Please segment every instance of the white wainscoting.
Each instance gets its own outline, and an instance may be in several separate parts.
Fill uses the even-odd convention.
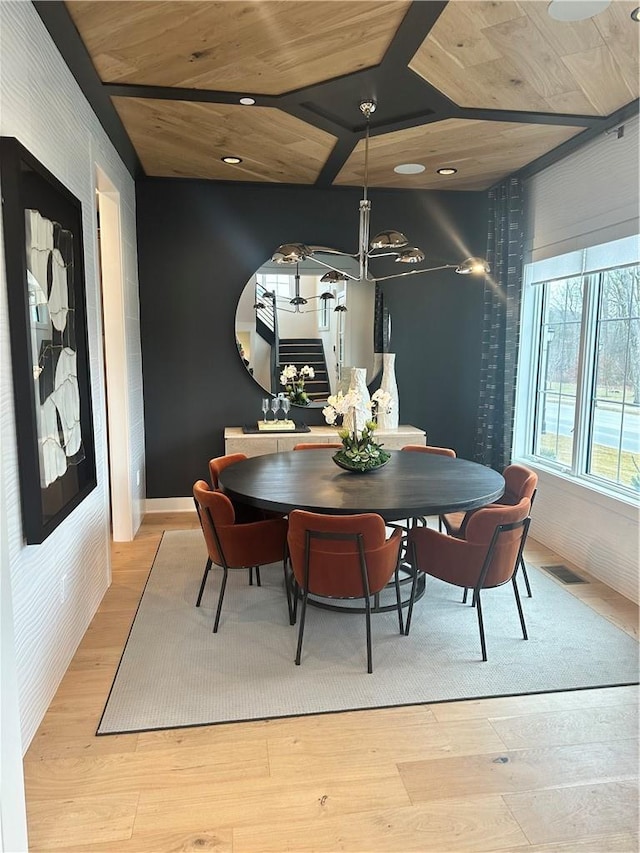
[[[536,470],[539,476],[538,489],[532,513],[530,536],[633,601],[639,602],[639,526],[640,514],[637,507],[536,467],[526,460],[525,465]]]

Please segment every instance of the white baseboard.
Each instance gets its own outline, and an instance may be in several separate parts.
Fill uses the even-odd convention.
[[[194,506],[193,497],[176,497],[174,498],[146,499],[145,504],[145,513],[189,512],[194,512]]]

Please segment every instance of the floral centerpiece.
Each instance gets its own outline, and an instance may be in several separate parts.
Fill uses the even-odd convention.
[[[302,406],[306,406],[310,404],[310,399],[305,390],[305,381],[308,379],[313,379],[315,374],[314,369],[308,365],[304,365],[300,370],[294,365],[291,364],[284,367],[280,376],[280,383],[285,386],[285,392],[291,403]]]
[[[381,467],[389,461],[391,455],[382,446],[374,440],[374,434],[377,427],[377,415],[379,411],[387,411],[391,401],[390,394],[380,389],[373,394],[369,404],[373,415],[359,432],[355,427],[355,416],[353,420],[353,429],[341,428],[338,433],[344,447],[333,455],[333,459],[338,466],[354,472],[367,472]],[[342,423],[344,418],[359,402],[359,395],[351,390],[345,394],[339,393],[328,398],[327,405],[322,411],[327,423],[331,425]]]

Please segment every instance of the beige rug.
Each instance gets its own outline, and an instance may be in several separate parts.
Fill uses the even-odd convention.
[[[262,569],[262,587],[249,586],[247,571],[230,572],[219,632],[214,636],[212,628],[221,572],[213,569],[200,609],[194,606],[206,558],[201,531],[165,532],[98,728],[98,735],[398,705],[620,685],[638,682],[638,644],[536,569],[529,569],[534,598],[522,598],[530,639],[523,641],[511,586],[485,592],[483,602],[489,661],[481,662],[475,610],[460,603],[460,590],[429,578],[426,595],[416,604],[410,636],[399,636],[395,613],[372,616],[374,673],[367,675],[364,616],[309,607],[301,666],[294,666],[297,627],[289,626],[281,565]]]

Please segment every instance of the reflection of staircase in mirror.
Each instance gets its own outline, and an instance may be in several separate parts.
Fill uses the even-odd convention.
[[[305,380],[305,390],[311,401],[325,401],[331,392],[322,339],[305,338],[287,339],[281,338],[279,344],[279,362],[281,371],[286,365],[295,365],[299,372],[304,365],[312,367],[315,373],[314,380]]]

